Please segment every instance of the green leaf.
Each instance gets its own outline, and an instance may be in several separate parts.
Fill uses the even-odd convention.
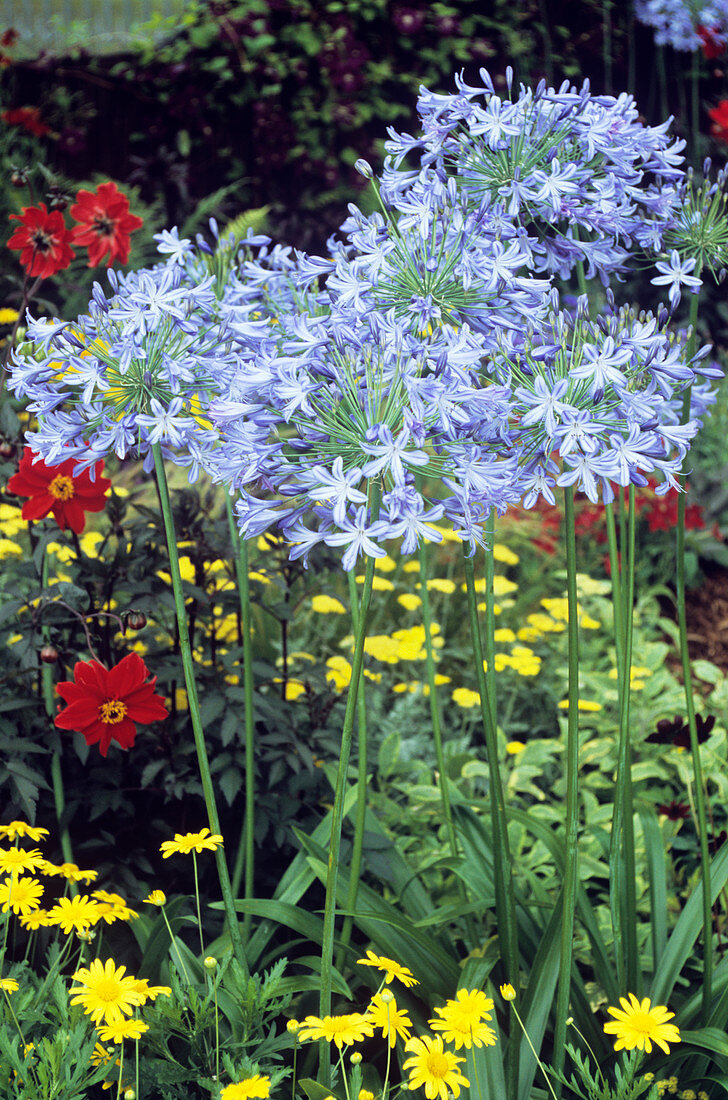
[[[300,1079],[298,1083],[310,1100],[326,1100],[327,1097],[332,1096],[336,1097],[340,1100],[339,1094],[309,1078]]]

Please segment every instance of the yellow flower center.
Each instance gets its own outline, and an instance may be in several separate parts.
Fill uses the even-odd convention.
[[[444,1054],[436,1051],[430,1051],[426,1058],[426,1067],[429,1075],[434,1078],[442,1079],[447,1075],[449,1068],[449,1064],[447,1059]]]
[[[127,708],[124,702],[118,699],[113,699],[102,703],[99,709],[99,717],[102,722],[106,724],[116,724],[122,721],[127,713]]]
[[[108,1003],[113,1003],[117,1001],[120,993],[120,988],[118,982],[113,979],[103,978],[94,984],[94,993],[99,1000]]]
[[[67,501],[73,498],[75,494],[74,484],[71,478],[65,475],[58,474],[49,485],[49,492],[56,500]]]
[[[655,1029],[655,1022],[650,1013],[638,1012],[630,1016],[629,1025],[633,1030],[647,1037],[653,1038]]]

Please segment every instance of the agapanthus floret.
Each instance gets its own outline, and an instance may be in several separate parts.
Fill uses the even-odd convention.
[[[568,276],[578,262],[585,263],[588,275],[598,273],[604,279],[621,268],[633,247],[649,247],[659,235],[658,197],[665,187],[672,193],[683,176],[680,153],[685,142],[670,139],[668,122],[654,128],[642,125],[632,96],[592,96],[587,82],[580,90],[565,82],[557,91],[541,82],[535,91],[522,85],[518,94],[506,100],[497,95],[490,74],[481,69],[482,87],[472,87],[456,76],[457,92],[439,96],[422,87],[418,106],[424,132],[419,140],[390,131],[381,189],[384,200],[400,210],[410,210],[414,202],[455,182],[462,208],[480,218],[497,211],[500,224],[511,221],[511,233],[527,230],[534,270]],[[420,171],[403,170],[402,165],[415,151],[420,154]]]
[[[701,395],[706,388],[704,380],[715,376],[713,365],[703,366],[706,349],[688,356],[686,340],[668,333],[665,327],[667,316],[635,315],[631,310],[603,314],[593,320],[586,315],[586,302],[580,300],[575,313],[555,309],[547,326],[532,332],[521,345],[493,358],[490,364],[495,380],[512,386],[515,424],[511,433],[513,452],[518,456],[525,507],[533,507],[541,495],[552,504],[555,486],[574,486],[594,501],[614,499],[614,485],[647,484],[647,474],[658,476],[660,493],[677,484],[676,479],[699,424],[698,415],[681,424],[684,391],[697,382]]]
[[[682,186],[676,190],[673,200],[665,210],[666,223],[660,244],[666,255],[670,255],[673,267],[672,253],[676,252],[683,261],[694,261],[693,268],[686,269],[696,277],[706,268],[716,278],[721,278],[728,266],[728,220],[726,210],[728,173],[725,168],[719,169],[714,180],[710,180],[711,162],[709,158],[703,164],[703,179],[698,181],[691,169]]]
[[[202,408],[236,366],[232,336],[211,313],[214,302],[210,277],[193,286],[184,284],[181,268],[174,263],[124,276],[109,275],[113,293],[107,298],[97,285],[87,313],[71,323],[28,320],[27,338],[35,355],[29,354],[27,345],[13,357],[10,385],[18,396],[27,397],[39,427],[27,436],[35,452],[51,463],[72,457],[83,470],[112,452],[122,458],[131,453],[147,457],[153,444],[160,443],[166,456],[184,462],[187,441],[213,446],[218,438]]]
[[[702,29],[709,29],[713,40],[724,44],[728,33],[728,3],[724,0],[635,0],[635,15],[639,21],[653,28],[656,44],[661,46],[668,45],[677,50],[693,52],[705,45],[705,36],[700,33]]]
[[[481,385],[482,342],[465,325],[457,332],[445,324],[425,343],[406,331],[394,318],[374,311],[364,317],[338,308],[328,316],[280,316],[278,346],[258,345],[250,365],[244,361],[226,395],[212,404],[211,414],[221,434],[221,446],[210,458],[212,474],[240,496],[236,508],[241,529],[249,538],[275,525],[292,545],[291,556],[306,560],[318,544],[341,549],[344,568],[351,569],[361,555],[382,556],[384,540],[403,537],[409,550],[433,532],[433,523],[447,513],[474,541],[483,541],[482,514],[511,500],[516,463],[502,446],[502,422],[508,411],[507,390],[499,384]],[[420,489],[418,475],[431,487],[440,484],[433,497],[424,497]]]

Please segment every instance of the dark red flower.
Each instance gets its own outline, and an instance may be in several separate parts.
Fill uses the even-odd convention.
[[[21,215],[10,215],[11,219],[18,219],[21,223],[7,243],[8,248],[21,251],[20,261],[30,276],[47,278],[68,267],[75,256],[70,246],[71,234],[65,225],[62,214],[58,210],[49,212],[43,202],[36,207],[23,208]]]
[[[728,100],[720,100],[718,106],[709,110],[708,114],[712,121],[711,132],[715,139],[728,144]]]
[[[725,51],[726,43],[718,28],[712,28],[698,25],[697,32],[701,40],[701,47],[704,57],[708,60],[713,60],[721,56]]]
[[[673,745],[686,750],[690,749],[690,742],[689,725],[678,716],[673,719],[660,719],[657,723],[656,730],[647,737],[646,741],[650,743]],[[709,715],[704,718],[700,715],[696,715],[696,731],[698,743],[701,744],[708,740],[716,721],[715,716]]]
[[[665,815],[671,820],[680,820],[687,819],[690,815],[690,808],[687,803],[679,802],[673,800],[666,804],[661,804],[657,806],[657,813]]]
[[[107,669],[97,661],[77,662],[74,667],[74,680],[61,682],[57,686],[58,693],[68,706],[58,714],[54,723],[57,727],[82,733],[88,745],[98,744],[102,756],[106,756],[112,739],[125,749],[133,746],[136,734],[136,723],[144,724],[166,718],[168,714],[164,698],[154,692],[157,678],[148,679],[150,673],[138,653],[130,653],[111,669]]]
[[[142,226],[143,219],[130,213],[128,198],[119,191],[113,181],[98,186],[96,192],[80,190],[77,197],[78,201],[71,207],[70,214],[81,224],[72,230],[72,237],[75,244],[89,248],[89,267],[98,266],[108,251],[107,268],[117,259],[123,264],[127,262],[130,249],[130,233]]]
[[[26,446],[21,459],[18,472],[10,478],[7,487],[8,492],[31,498],[23,505],[22,518],[32,520],[40,519],[52,513],[62,531],[69,527],[78,534],[83,531],[85,523],[85,512],[98,512],[103,510],[106,504],[105,493],[111,483],[110,479],[101,476],[103,462],[98,462],[94,468],[94,481],[88,469],[74,475],[73,471],[78,462],[72,458],[58,465],[48,465],[41,459],[34,460],[34,453]]]
[[[19,37],[19,33],[14,28],[10,28],[5,30],[0,37],[0,45],[4,48],[13,48]]]
[[[43,121],[38,107],[31,106],[8,109],[0,113],[0,118],[8,125],[19,126],[35,136],[44,136],[50,132],[50,127]]]

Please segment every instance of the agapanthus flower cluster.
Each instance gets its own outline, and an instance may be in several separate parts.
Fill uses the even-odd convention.
[[[210,414],[221,432],[221,446],[211,456],[212,474],[238,494],[237,510],[242,534],[253,537],[275,525],[292,545],[291,556],[307,559],[313,546],[343,547],[342,566],[351,570],[361,554],[381,558],[385,540],[400,539],[404,553],[413,552],[422,537],[439,539],[433,524],[445,516],[470,542],[483,542],[483,523],[492,507],[504,510],[516,497],[516,465],[502,439],[510,414],[508,389],[480,379],[481,341],[469,328],[444,325],[425,343],[398,325],[393,316],[374,312],[363,317],[338,313],[327,315],[286,314],[254,341],[226,395],[212,403]]]
[[[508,72],[509,99],[499,97],[488,71],[480,69],[483,86],[472,87],[456,76],[456,94],[436,94],[422,87],[418,105],[423,131],[419,138],[391,130],[382,182],[382,198],[405,214],[454,179],[462,206],[495,229],[504,240],[517,238],[532,250],[532,271],[554,273],[566,279],[580,262],[590,277],[598,273],[604,281],[621,268],[634,248],[651,249],[659,244],[663,214],[674,202],[675,186],[682,180],[682,140],[670,138],[668,121],[656,128],[642,125],[632,96],[592,96],[587,81],[580,90],[564,82],[557,91],[541,82],[535,91],[522,85],[513,97],[512,74]],[[403,166],[412,153],[420,158],[415,169]]]
[[[71,322],[29,318],[27,334],[33,353],[24,344],[13,356],[10,386],[19,398],[27,398],[38,423],[37,431],[27,434],[34,452],[50,463],[74,458],[80,470],[91,466],[108,454],[144,456],[146,469],[151,467],[151,446],[159,444],[165,456],[190,466],[193,480],[199,467],[199,451],[216,443],[217,436],[204,412],[210,394],[215,392],[236,364],[231,337],[217,317],[211,276],[189,286],[178,264],[171,263],[123,276],[108,272],[112,290],[108,298],[96,283],[88,313]]]
[[[688,170],[687,176],[678,190],[673,208],[665,223],[662,243],[670,262],[656,264],[663,277],[651,280],[655,284],[668,286],[670,302],[674,306],[679,300],[684,285],[696,293],[701,284],[700,273],[707,269],[714,278],[722,281],[728,269],[728,220],[726,210],[728,173],[725,168],[719,170],[714,181],[710,180],[711,162],[709,158],[703,163],[703,179],[696,179],[692,169]]]
[[[677,50],[693,52],[703,47],[707,56],[715,57],[728,43],[728,3],[724,0],[635,0],[635,14],[638,20],[654,29],[655,42],[659,45],[668,45]]]
[[[690,358],[685,340],[666,332],[666,310],[659,317],[624,309],[589,319],[587,297],[580,298],[575,313],[563,310],[554,292],[554,310],[546,327],[527,337],[521,348],[507,348],[489,364],[495,381],[513,388],[513,412],[519,426],[511,433],[521,472],[525,507],[532,507],[541,496],[554,505],[554,487],[573,485],[595,503],[600,497],[607,503],[614,499],[614,485],[647,485],[648,476],[658,480],[658,495],[678,486],[677,478],[691,441],[700,426],[700,418],[711,401],[710,380],[722,376],[720,369],[702,362],[710,349],[706,347]],[[683,393],[691,386],[691,419],[681,424]]]

